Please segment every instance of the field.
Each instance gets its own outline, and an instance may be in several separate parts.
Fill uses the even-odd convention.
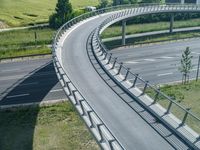
[[[56,3],[57,3],[57,0],[0,0],[0,21],[2,21],[9,25],[10,26],[19,26],[30,25],[34,24],[43,23],[47,22],[50,15],[54,12]],[[98,0],[71,0],[72,5],[74,9],[82,8],[89,5],[95,6],[98,5]]]
[[[36,150],[51,150],[55,149],[60,150],[81,150],[79,149],[95,150],[99,149],[98,146],[90,133],[80,118],[77,114],[72,106],[68,101],[64,103],[58,104],[51,106],[44,106],[40,108],[39,107],[27,108],[21,108],[14,110],[0,111],[0,134],[1,132],[0,141],[0,150],[29,150],[31,149]]]

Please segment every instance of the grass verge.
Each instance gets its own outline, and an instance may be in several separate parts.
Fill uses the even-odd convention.
[[[0,149],[5,150],[10,150],[15,149],[26,150],[30,149],[39,150],[48,150],[52,149],[67,150],[82,150],[80,149],[94,150],[99,149],[97,145],[93,139],[91,135],[79,117],[72,105],[68,101],[63,103],[57,104],[52,106],[48,106],[29,108],[21,108],[14,110],[0,111],[0,134],[1,132],[0,141]]]
[[[169,85],[165,85],[160,88],[162,92],[171,97],[178,103],[186,108],[191,108],[191,110],[199,119],[200,117],[200,91],[200,79],[198,82],[194,81],[192,81],[186,85],[182,84]],[[193,129],[200,134],[200,122],[199,122],[195,119],[194,119],[190,116],[188,116],[186,123],[187,124]],[[184,116],[185,113],[180,108],[173,104],[170,110],[175,116],[182,120]],[[169,103],[164,97],[160,96],[158,98],[158,103],[162,105],[163,107],[167,109],[169,105]],[[155,92],[151,91],[153,90],[148,89],[147,92],[148,95],[153,98],[155,96]]]
[[[13,57],[27,56],[32,55],[45,54],[49,54],[51,53],[51,49],[46,47],[41,47],[37,48],[27,49],[11,50],[0,50],[0,59],[3,59]]]

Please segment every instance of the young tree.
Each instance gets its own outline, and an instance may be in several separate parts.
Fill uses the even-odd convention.
[[[190,71],[192,68],[193,67],[192,62],[192,57],[194,56],[191,56],[191,52],[188,46],[184,51],[182,55],[181,64],[180,68],[179,69],[183,76],[182,77],[182,83],[185,84],[188,82],[189,82],[189,75]]]
[[[57,11],[52,15],[50,16],[49,21],[50,27],[57,28],[59,27],[64,23],[70,19],[71,19],[72,15],[71,17],[72,13],[72,6],[70,2],[68,1],[70,0],[58,0],[57,4],[56,5],[55,11]]]

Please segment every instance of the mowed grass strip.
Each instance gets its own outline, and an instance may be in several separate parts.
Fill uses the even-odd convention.
[[[4,59],[14,57],[12,58],[17,57],[21,57],[25,56],[38,55],[47,54],[51,54],[51,49],[45,46],[43,47],[34,48],[28,49],[24,49],[14,50],[16,49],[10,50],[0,50],[0,59]]]
[[[10,26],[22,26],[31,24],[35,24],[48,22],[49,16],[54,12],[57,1],[58,0],[0,0],[0,20],[4,22]],[[84,8],[86,6],[95,6],[99,4],[99,1],[97,0],[72,0],[69,2],[71,2],[74,9]]]
[[[76,112],[72,105],[68,101],[63,103],[58,104],[51,106],[44,106],[40,108],[39,107],[27,108],[21,108],[14,110],[0,111],[0,134],[1,132],[0,141],[0,149],[5,150],[11,150],[16,149],[23,150],[27,150],[31,149],[36,150],[48,150],[52,149],[65,150],[81,150],[79,149],[95,150],[99,149],[99,148],[88,130]]]
[[[194,81],[191,81],[190,83],[183,85],[185,84],[178,83],[180,84],[170,85],[165,85],[160,88],[162,92],[171,97],[178,103],[184,107],[187,108],[191,108],[191,110],[199,119],[200,117],[200,91],[200,79],[198,82]],[[193,118],[189,115],[186,122],[190,127],[200,134],[200,122]],[[180,119],[182,120],[185,114],[185,112],[177,106],[173,104],[170,110],[172,113]],[[163,107],[167,109],[169,105],[169,101],[165,98],[161,96],[159,96],[158,99],[158,103],[162,105]],[[147,92],[148,95],[153,98],[155,97],[155,92],[152,91],[154,90],[148,89]]]

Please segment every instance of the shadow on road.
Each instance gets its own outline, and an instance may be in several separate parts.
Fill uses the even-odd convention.
[[[30,108],[26,108],[12,109],[1,111],[0,109],[0,150],[6,149],[9,150],[19,149],[20,150],[29,150],[33,149],[34,132],[37,121],[38,114],[39,110],[40,110],[37,103],[34,107]],[[40,103],[49,92],[58,82],[53,66],[52,61],[31,72],[8,88],[0,95],[0,106],[7,105],[24,103],[26,104],[35,102]]]

